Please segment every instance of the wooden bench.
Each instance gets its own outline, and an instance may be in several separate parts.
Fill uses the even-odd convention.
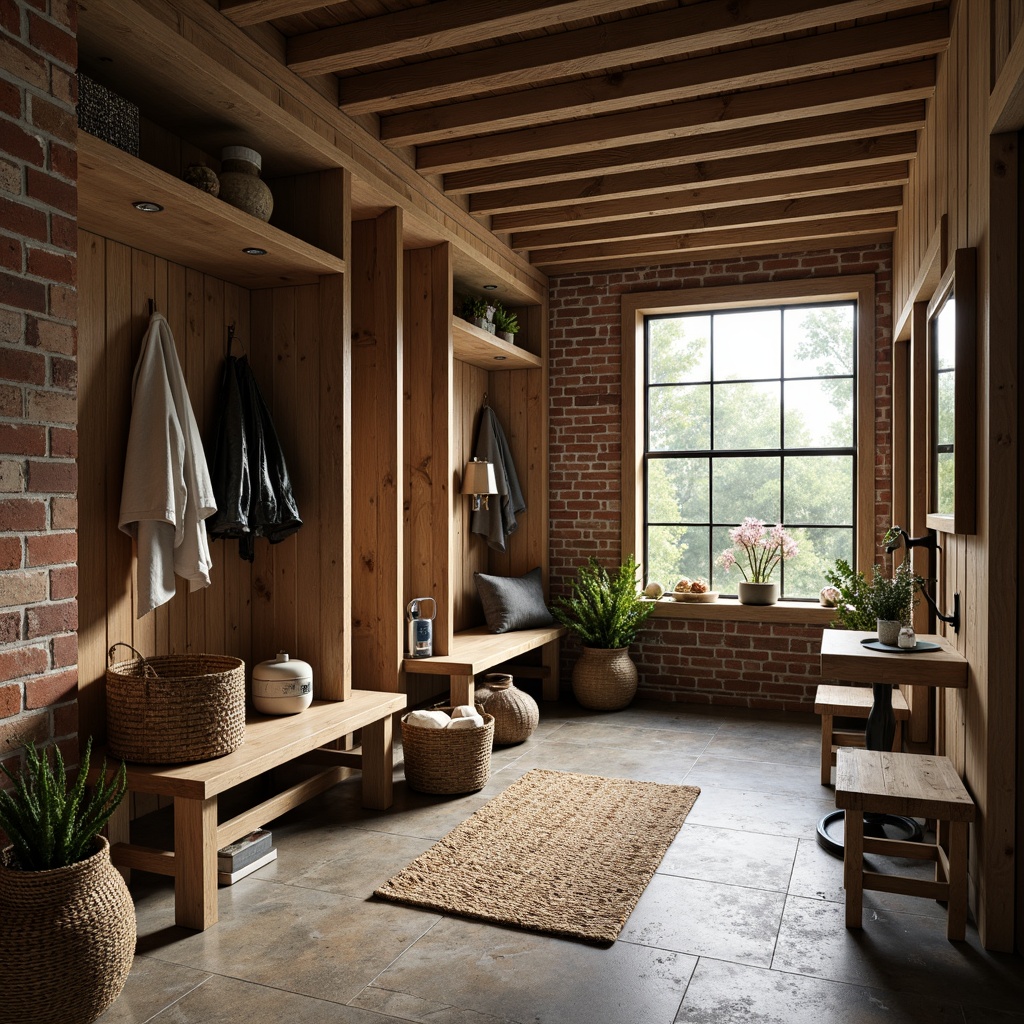
[[[234,752],[214,760],[182,765],[127,765],[127,791],[173,797],[174,835],[172,851],[132,845],[129,840],[129,800],[123,800],[108,824],[112,861],[118,867],[171,875],[175,880],[175,923],[202,931],[217,922],[217,851],[347,777],[353,768],[361,770],[363,806],[383,810],[392,803],[392,716],[406,707],[405,694],[354,690],[345,701],[316,701],[301,714],[285,716],[249,716],[244,743]],[[217,814],[218,795],[269,770],[305,756],[326,768],[219,825]],[[345,751],[325,749],[326,745],[361,729],[361,748]]]
[[[837,753],[836,804],[845,811],[844,877],[847,928],[862,928],[863,890],[867,889],[938,900],[947,902],[947,939],[964,940],[967,914],[968,825],[975,817],[975,806],[948,757],[843,748]],[[936,820],[936,843],[923,843],[864,836],[864,811]],[[935,881],[865,870],[864,853],[935,861]]]
[[[428,658],[404,658],[403,665],[406,672],[450,676],[450,699],[453,706],[473,703],[474,689],[474,676],[497,667],[526,652],[540,648],[542,652],[542,699],[557,699],[559,686],[559,640],[567,631],[560,625],[545,627],[495,634],[486,627],[479,627],[454,634],[449,653]]]
[[[861,747],[865,745],[864,727],[857,730],[844,728],[836,725],[835,718],[849,718],[866,720],[873,704],[873,693],[871,687],[836,684],[821,684],[817,687],[815,701],[815,712],[821,716],[820,782],[824,787],[831,783],[831,769],[836,763],[836,752],[840,746]],[[892,695],[892,705],[896,721],[893,749],[901,749],[902,721],[909,719],[909,708],[904,694],[894,687]]]

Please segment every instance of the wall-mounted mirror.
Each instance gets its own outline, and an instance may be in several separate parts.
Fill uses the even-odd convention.
[[[930,450],[927,527],[943,532],[965,534],[974,532],[976,525],[977,398],[976,393],[976,255],[975,248],[961,248],[955,252],[928,307],[929,446]]]

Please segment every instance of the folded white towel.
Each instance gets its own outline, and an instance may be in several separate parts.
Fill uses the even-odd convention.
[[[407,724],[423,728],[436,729],[445,729],[451,720],[445,712],[439,711],[416,710],[409,713],[405,720]]]
[[[447,727],[449,729],[467,729],[483,727],[484,723],[483,717],[474,713],[474,715],[455,718],[453,717]]]
[[[455,719],[477,716],[477,711],[474,705],[460,705],[453,709],[451,717]]]

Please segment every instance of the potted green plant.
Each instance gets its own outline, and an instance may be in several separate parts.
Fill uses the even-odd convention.
[[[468,296],[463,300],[462,313],[462,317],[476,326],[486,331],[488,302],[481,297],[473,296]]]
[[[92,740],[88,741],[76,780],[70,787],[59,747],[53,747],[53,762],[30,743],[25,751],[25,768],[14,773],[0,766],[14,788],[0,788],[0,826],[11,844],[0,853],[0,997],[0,1022],[26,1024],[91,1024],[120,994],[132,964],[136,935],[134,905],[123,878],[111,864],[109,841],[98,834],[126,792],[125,765],[108,780],[105,760],[90,794],[86,788]]]
[[[846,629],[866,631],[876,628],[879,641],[891,646],[898,646],[900,627],[910,624],[917,592],[923,583],[922,579],[915,575],[907,562],[901,563],[889,577],[877,563],[873,568],[870,583],[862,572],[855,572],[846,560],[838,559],[833,570],[825,572],[826,581],[838,592],[835,597],[835,625]]]
[[[495,306],[494,321],[497,336],[510,343],[514,343],[514,335],[519,332],[520,328],[516,314],[506,309],[500,303]]]
[[[654,609],[654,603],[642,600],[638,583],[639,567],[631,554],[626,562],[610,573],[593,557],[579,569],[569,597],[557,599],[552,610],[554,617],[579,639],[584,652],[574,668],[572,680],[574,694],[582,706],[597,710],[616,710],[626,707],[635,696],[638,676],[636,667],[629,654],[629,647]]]

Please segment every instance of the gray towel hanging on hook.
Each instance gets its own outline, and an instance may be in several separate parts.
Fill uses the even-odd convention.
[[[482,410],[474,451],[475,457],[493,463],[498,492],[497,497],[492,496],[488,508],[473,512],[471,518],[471,532],[486,536],[489,547],[500,552],[505,552],[507,539],[518,527],[516,516],[526,511],[526,506],[508,443],[500,423],[490,406],[485,404]]]

